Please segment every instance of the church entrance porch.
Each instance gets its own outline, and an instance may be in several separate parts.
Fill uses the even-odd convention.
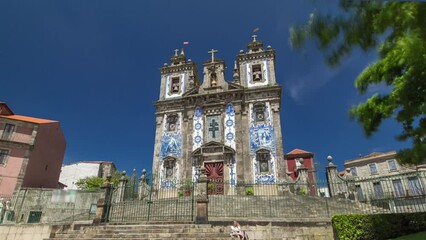
[[[211,163],[205,163],[204,166],[206,170],[206,174],[209,180],[208,189],[208,195],[223,195],[224,193],[224,166],[223,162],[215,162]]]

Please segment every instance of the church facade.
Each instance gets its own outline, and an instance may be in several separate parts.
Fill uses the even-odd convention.
[[[277,84],[275,76],[275,50],[269,46],[264,49],[263,43],[253,36],[253,40],[248,44],[246,52],[242,50],[237,56],[234,66],[232,79],[227,81],[225,77],[225,62],[215,57],[216,50],[209,51],[211,58],[204,63],[202,81],[198,75],[198,69],[195,63],[187,59],[183,51],[176,50],[170,60],[170,64],[165,63],[161,70],[161,83],[159,100],[155,102],[156,112],[156,131],[153,162],[153,182],[161,188],[168,189],[176,187],[176,180],[185,179],[191,179],[196,182],[198,177],[200,167],[204,166],[206,174],[211,181],[224,181],[229,182],[230,186],[235,186],[240,182],[259,184],[269,184],[285,181],[286,167],[284,159],[280,117],[281,87]]]

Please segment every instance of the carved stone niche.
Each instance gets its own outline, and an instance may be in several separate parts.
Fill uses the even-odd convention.
[[[264,103],[255,103],[253,107],[253,111],[255,115],[254,114],[254,119],[256,123],[260,122],[264,122],[265,120],[265,110],[266,108]]]
[[[171,114],[167,116],[167,131],[174,131],[176,130],[176,126],[178,118],[178,116],[175,112],[174,114]]]

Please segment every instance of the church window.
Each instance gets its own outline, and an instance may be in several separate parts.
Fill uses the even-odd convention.
[[[255,116],[254,118],[256,123],[260,122],[264,122],[265,120],[265,105],[263,104],[256,104],[254,107],[254,112]]]
[[[259,169],[259,173],[269,173],[269,165],[271,157],[270,156],[270,152],[266,150],[259,150],[256,154],[256,159],[258,162]]]
[[[165,177],[168,178],[172,178],[174,176],[174,172],[176,161],[174,158],[169,158],[165,160],[164,163]]]
[[[167,116],[167,131],[175,131],[177,126],[175,125],[177,125],[177,121],[178,117],[177,114],[172,114]]]
[[[180,89],[180,81],[179,77],[174,77],[172,78],[171,87],[171,93],[179,93]]]
[[[260,64],[255,64],[257,65],[252,65],[252,73],[253,81],[255,82],[262,81],[262,69]]]
[[[0,149],[0,164],[4,164],[6,163],[6,159],[8,155],[9,151],[4,149]]]

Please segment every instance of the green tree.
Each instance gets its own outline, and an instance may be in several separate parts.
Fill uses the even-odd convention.
[[[359,75],[355,81],[355,85],[360,94],[365,94],[369,86],[379,84],[386,84],[390,89],[389,93],[372,95],[364,102],[350,109],[350,116],[355,119],[361,124],[366,135],[371,136],[378,128],[384,119],[394,119],[402,125],[403,131],[396,136],[399,141],[411,140],[412,146],[408,149],[402,149],[399,153],[399,162],[417,164],[425,161],[426,157],[426,3],[416,2],[401,2],[370,0],[368,1],[340,0],[339,5],[341,12],[337,14],[323,14],[316,12],[311,14],[308,22],[302,25],[294,26],[290,29],[290,42],[294,48],[301,48],[309,38],[317,42],[319,47],[326,55],[327,63],[332,67],[336,66],[355,49],[366,51],[376,49],[378,53],[378,60],[365,68]]]
[[[90,176],[92,177],[87,177],[79,179],[76,183],[79,189],[84,190],[96,190],[100,188],[106,181],[104,178],[95,176]],[[117,185],[121,177],[121,174],[117,171],[116,170],[112,176],[111,181],[111,182],[113,185]],[[128,180],[128,176],[124,176],[127,178]]]

